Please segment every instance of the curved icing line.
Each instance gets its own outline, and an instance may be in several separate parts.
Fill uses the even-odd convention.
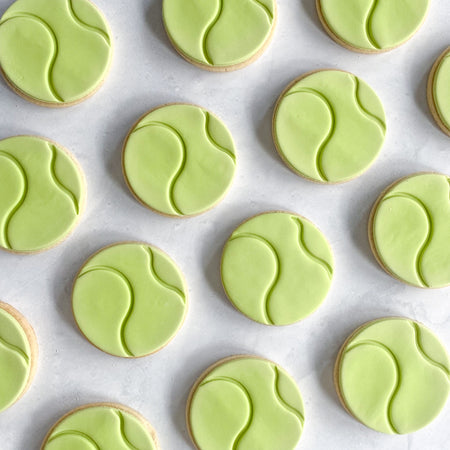
[[[125,353],[129,356],[135,356],[128,347],[126,343],[125,334],[125,329],[129,319],[133,311],[135,303],[135,297],[133,288],[128,278],[120,271],[112,267],[99,265],[88,269],[80,274],[78,278],[80,278],[89,273],[96,271],[106,271],[112,273],[121,278],[127,287],[129,292],[130,298],[130,304],[126,314],[122,322],[120,329],[120,339]]]
[[[157,126],[167,129],[173,133],[181,145],[182,149],[182,160],[180,166],[178,170],[173,177],[170,183],[169,188],[169,200],[172,207],[176,213],[180,215],[184,215],[184,214],[177,205],[174,196],[174,189],[175,185],[184,169],[186,164],[187,154],[187,147],[185,142],[183,138],[179,132],[175,128],[168,124],[161,122],[156,121],[147,123],[135,129],[133,132],[134,133],[148,127]]]
[[[313,254],[308,248],[304,239],[304,226],[301,220],[297,217],[291,217],[294,222],[298,225],[299,231],[299,244],[302,249],[307,256],[312,260],[317,263],[326,271],[329,278],[331,279],[333,274],[333,270],[331,266],[324,260]]]
[[[230,383],[234,385],[240,389],[243,393],[248,401],[249,411],[249,416],[246,423],[236,437],[234,441],[232,446],[232,450],[236,450],[241,440],[250,427],[254,414],[254,409],[252,400],[250,395],[248,391],[242,383],[235,379],[230,377],[223,376],[220,376],[207,380],[201,383],[200,387],[213,382],[221,381]]]
[[[285,98],[291,95],[303,93],[309,94],[314,96],[320,99],[325,105],[328,110],[330,115],[331,123],[330,129],[324,139],[319,146],[316,155],[316,162],[315,160],[316,169],[320,177],[324,181],[329,181],[323,170],[322,163],[323,154],[326,147],[332,138],[335,131],[336,125],[336,115],[334,110],[331,104],[327,98],[321,93],[317,90],[305,87],[299,90],[288,93]]]
[[[354,349],[365,345],[374,346],[384,351],[390,358],[394,364],[396,376],[396,383],[389,399],[387,409],[387,419],[390,426],[394,434],[400,434],[394,425],[392,417],[392,405],[395,398],[398,392],[400,387],[401,377],[401,373],[400,366],[394,354],[388,347],[381,343],[375,340],[362,340],[354,343],[349,346],[345,353],[347,353]]]
[[[207,40],[212,29],[216,24],[220,18],[221,15],[223,10],[223,0],[218,0],[219,2],[219,6],[215,16],[205,30],[202,40],[202,48],[204,57],[208,64],[213,65],[214,65],[213,61],[207,49]]]
[[[433,233],[433,227],[431,215],[428,210],[424,203],[418,198],[412,195],[407,193],[399,192],[385,197],[384,201],[395,198],[403,198],[411,201],[418,205],[423,211],[427,219],[428,228],[428,232],[425,240],[418,252],[415,263],[416,274],[420,281],[424,287],[430,287],[426,281],[422,269],[422,259],[431,241]]]
[[[21,197],[17,203],[12,209],[7,217],[3,230],[3,239],[5,247],[12,250],[12,247],[8,237],[8,231],[10,223],[12,219],[15,214],[23,204],[27,195],[28,191],[28,185],[29,185],[25,170],[20,163],[15,157],[8,153],[0,150],[0,157],[5,157],[14,164],[21,174],[24,184],[24,189]]]
[[[66,430],[68,431],[63,431],[56,434],[52,436],[48,439],[47,443],[49,443],[60,437],[69,436],[77,436],[83,438],[96,448],[96,450],[101,450],[100,446],[94,441],[94,439],[85,433],[75,430]]]
[[[270,316],[269,309],[269,301],[272,294],[277,284],[280,277],[281,266],[280,259],[273,245],[269,241],[262,237],[256,234],[247,232],[245,233],[240,233],[231,237],[230,241],[241,238],[246,238],[255,239],[259,241],[269,248],[275,258],[276,268],[275,274],[273,280],[264,296],[263,303],[263,311],[265,316],[266,322],[273,325],[274,323]]]
[[[1,345],[7,349],[17,354],[20,358],[24,360],[26,366],[28,366],[30,360],[28,354],[20,348],[10,343],[5,340],[0,336],[0,345]]]
[[[377,49],[381,49],[381,47],[377,42],[374,36],[373,37],[373,32],[371,24],[373,17],[373,15],[377,6],[378,0],[373,0],[372,6],[371,7],[366,18],[365,25],[365,31],[368,39],[370,43],[373,47]]]
[[[140,450],[132,444],[127,437],[125,431],[125,421],[122,412],[118,410],[113,411],[117,414],[119,421],[119,426],[120,432],[122,439],[124,442],[130,449],[135,450]]]
[[[227,155],[231,158],[234,164],[236,163],[236,157],[232,151],[220,145],[212,136],[209,129],[210,121],[210,114],[206,111],[202,111],[205,117],[205,132],[207,137],[211,144],[217,148],[218,150]]]
[[[49,89],[56,100],[60,102],[64,102],[63,98],[59,95],[52,81],[52,74],[54,66],[55,65],[59,50],[59,48],[56,36],[50,25],[41,18],[39,16],[29,13],[20,12],[8,18],[2,22],[0,22],[0,26],[5,23],[16,18],[27,18],[36,21],[42,25],[49,33],[54,45],[54,53],[50,62],[47,75],[47,80]]]
[[[272,23],[273,19],[273,14],[268,7],[259,0],[250,0],[263,9],[266,14],[267,14],[269,21],[270,25]]]

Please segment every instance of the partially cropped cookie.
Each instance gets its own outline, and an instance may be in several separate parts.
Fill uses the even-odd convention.
[[[168,35],[176,50],[187,60],[197,66],[212,71],[229,71],[239,69],[250,64],[262,54],[272,38],[275,27],[277,15],[276,0],[163,0],[163,15],[165,27]]]
[[[122,405],[110,403],[98,403],[83,406],[68,413],[55,424],[44,439],[41,450],[126,450],[134,449],[147,450],[159,450],[159,446],[155,432],[145,418],[135,411]]]
[[[325,237],[309,220],[295,214],[282,212],[272,212],[256,216],[243,223],[233,233],[224,247],[221,266],[221,275],[224,288],[229,299],[236,308],[251,319],[267,325],[288,325],[303,319],[315,311],[324,300],[331,286],[334,267],[333,254]]]
[[[135,197],[144,205],[162,214],[177,217],[187,217],[200,214],[214,207],[225,195],[231,185],[236,169],[235,147],[230,133],[222,121],[203,108],[187,104],[172,104],[157,108],[142,117],[129,133],[123,149],[123,169],[126,181]]]
[[[450,185],[450,177],[435,173],[419,173],[399,180],[382,193],[372,210],[369,226],[369,236],[373,252],[381,265],[389,274],[406,283],[423,288],[438,288],[450,286],[450,203],[449,199]]]
[[[103,82],[108,72],[112,57],[112,39],[107,22],[102,14],[90,0],[16,0],[3,16],[0,22],[0,66],[6,80],[17,93],[30,101],[46,106],[56,107],[67,106],[78,103],[95,93]]]
[[[80,218],[85,202],[85,181],[81,168],[69,152],[57,144],[46,139],[32,136],[17,136],[0,141],[0,213],[0,248],[19,253],[32,253],[49,249],[64,240],[73,230]]]
[[[287,165],[297,174],[320,183],[340,183],[348,181],[364,173],[376,159],[384,143],[386,131],[386,120],[383,105],[374,91],[363,81],[351,73],[335,70],[322,70],[301,76],[288,86],[279,99],[275,109],[273,120],[273,136],[276,148]]]
[[[425,20],[431,0],[316,0],[319,17],[326,31],[338,43],[351,50],[364,53],[378,53],[391,50],[405,43],[415,34]]]
[[[237,356],[222,360],[211,367],[201,376],[192,389],[187,406],[187,417],[189,433],[196,448],[200,450],[248,449],[271,450],[275,449],[294,450],[299,442],[304,426],[304,407],[300,392],[295,382],[287,372],[277,365],[265,359],[249,356]]]
[[[8,408],[18,401],[29,388],[34,377],[37,365],[38,349],[36,337],[32,328],[24,317],[16,310],[11,306],[0,301],[0,408],[0,412]]]
[[[335,383],[341,401],[348,412],[365,425],[377,431],[389,434],[405,434],[414,432],[424,427],[436,418],[444,406],[450,393],[450,361],[444,346],[432,332],[417,322],[403,318],[386,318],[367,323],[356,330],[343,345],[335,365]]]

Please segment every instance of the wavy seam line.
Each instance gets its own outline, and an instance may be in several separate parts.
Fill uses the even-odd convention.
[[[210,114],[206,111],[202,111],[205,117],[205,132],[208,139],[211,143],[214,146],[220,151],[224,153],[229,156],[232,160],[235,165],[236,162],[236,157],[232,151],[220,145],[212,136],[209,129],[210,123]]]
[[[2,345],[9,350],[14,352],[24,360],[26,365],[28,366],[29,362],[29,356],[20,348],[10,343],[5,340],[0,336],[0,345]]]
[[[207,27],[204,33],[202,40],[202,48],[204,57],[208,64],[213,65],[214,65],[213,61],[208,51],[207,46],[207,40],[212,29],[216,24],[220,18],[221,15],[223,10],[223,0],[218,0],[219,2],[219,6],[215,16]]]
[[[249,416],[246,423],[236,437],[234,441],[232,446],[232,450],[236,450],[240,442],[244,435],[249,429],[253,419],[254,413],[254,409],[252,400],[250,395],[248,391],[242,383],[235,379],[230,377],[223,376],[220,376],[207,380],[201,383],[200,387],[212,382],[221,381],[231,383],[236,386],[242,391],[246,398],[248,402],[249,410]]]
[[[7,22],[16,18],[24,18],[33,19],[40,23],[49,33],[54,45],[54,53],[51,60],[48,70],[47,79],[49,89],[54,97],[58,102],[64,102],[63,98],[59,95],[52,81],[52,74],[55,63],[58,55],[59,49],[58,42],[55,34],[53,30],[48,23],[38,16],[30,13],[19,12],[12,16],[7,18],[2,22],[0,22],[0,26]]]
[[[24,188],[21,196],[19,200],[15,206],[11,210],[8,215],[3,228],[2,233],[2,237],[4,244],[5,248],[12,249],[10,241],[8,237],[8,232],[11,220],[15,214],[23,204],[27,195],[28,191],[28,179],[25,171],[23,167],[17,159],[12,155],[4,151],[0,151],[0,157],[4,157],[13,163],[19,171],[23,179],[24,184]]]
[[[383,201],[395,198],[403,198],[411,201],[418,205],[423,211],[427,219],[428,228],[428,232],[426,238],[419,251],[416,257],[415,266],[416,274],[423,286],[424,287],[430,287],[426,281],[422,269],[422,261],[424,254],[428,247],[430,243],[433,236],[433,227],[431,215],[428,210],[424,203],[418,198],[410,194],[402,192],[398,192],[400,193],[395,193],[386,197]]]
[[[92,272],[97,271],[106,271],[114,274],[123,280],[126,285],[128,289],[130,297],[130,305],[120,327],[120,335],[121,343],[125,352],[129,356],[135,356],[128,347],[126,342],[125,335],[125,329],[133,311],[135,303],[135,296],[133,288],[128,278],[120,271],[112,267],[108,266],[102,266],[98,265],[88,269],[79,275],[79,279],[85,275]]]
[[[373,15],[375,11],[377,6],[378,0],[373,0],[373,2],[365,21],[365,31],[368,39],[370,43],[373,47],[377,49],[381,49],[381,47],[377,42],[373,34],[372,25],[372,23]]]
[[[301,220],[297,217],[291,217],[298,226],[299,230],[299,244],[302,249],[307,256],[315,262],[319,264],[327,273],[328,276],[331,280],[333,274],[333,270],[331,266],[324,260],[313,254],[308,248],[304,239],[304,226]]]
[[[68,431],[63,431],[56,434],[52,436],[48,439],[47,443],[49,443],[55,440],[60,437],[69,436],[77,436],[82,438],[89,442],[92,446],[94,446],[96,450],[101,450],[99,445],[94,441],[94,439],[85,433],[75,430],[66,430]]]
[[[263,9],[267,15],[269,20],[270,25],[271,24],[273,20],[273,14],[267,6],[260,0],[250,0],[253,2]]]
[[[118,414],[117,415],[119,420],[119,426],[120,432],[122,439],[124,442],[130,449],[135,450],[140,450],[132,444],[127,437],[125,431],[125,422],[124,417],[121,411],[117,410],[114,411]]]
[[[387,409],[387,419],[390,426],[394,434],[400,434],[394,425],[392,417],[392,405],[395,398],[399,390],[401,381],[401,373],[400,366],[397,359],[392,351],[385,345],[375,340],[360,340],[349,346],[345,353],[347,353],[361,346],[367,345],[372,346],[379,348],[389,355],[390,358],[394,364],[396,376],[396,383],[389,399]]]

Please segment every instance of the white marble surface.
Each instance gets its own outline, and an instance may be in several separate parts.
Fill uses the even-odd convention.
[[[19,403],[0,415],[0,449],[5,450],[37,450],[49,427],[66,411],[90,401],[119,401],[142,412],[157,430],[163,450],[180,450],[192,448],[185,429],[184,410],[188,391],[198,375],[217,359],[237,353],[253,353],[275,360],[291,372],[301,388],[306,407],[306,426],[299,449],[339,449],[428,450],[450,448],[450,403],[433,425],[411,436],[386,436],[365,428],[347,414],[339,404],[332,383],[332,368],[338,348],[346,336],[364,321],[387,315],[401,315],[420,320],[433,329],[450,349],[450,289],[427,291],[406,286],[388,276],[378,267],[370,251],[366,231],[369,209],[382,189],[397,178],[420,170],[434,170],[450,173],[450,140],[435,127],[426,104],[426,77],[434,60],[450,42],[450,2],[434,0],[426,24],[410,43],[390,53],[377,56],[360,55],[341,48],[324,33],[318,21],[313,0],[279,0],[279,25],[272,45],[258,62],[241,71],[227,74],[208,73],[186,63],[171,48],[161,23],[161,0],[95,0],[107,16],[113,29],[116,52],[112,71],[102,90],[88,101],[70,109],[54,110],[37,106],[19,98],[0,81],[0,138],[26,133],[44,135],[71,149],[83,166],[88,180],[88,205],[81,223],[65,244],[37,256],[15,256],[0,251],[0,297],[24,313],[35,328],[40,344],[39,370],[31,389]],[[190,295],[190,310],[187,321],[176,339],[159,354],[136,361],[110,357],[90,345],[77,331],[71,313],[71,285],[78,268],[90,254],[106,244],[129,239],[149,241],[167,251],[186,274]],[[217,208],[197,218],[182,221],[162,217],[140,206],[126,189],[121,173],[120,150],[128,129],[143,112],[160,104],[182,100],[202,105],[218,114],[231,129],[238,148],[239,164],[236,179],[228,196]],[[379,93],[387,111],[389,132],[384,150],[373,168],[360,178],[341,186],[320,186],[297,177],[286,168],[276,154],[271,139],[271,118],[274,102],[287,83],[304,72],[329,66],[349,70],[362,77]],[[310,319],[286,328],[270,328],[251,322],[231,307],[222,290],[219,275],[219,258],[223,244],[233,228],[250,215],[272,209],[288,209],[309,217],[324,231],[331,243],[336,257],[336,272],[332,291],[322,307]],[[0,0],[1,14],[12,0]]]

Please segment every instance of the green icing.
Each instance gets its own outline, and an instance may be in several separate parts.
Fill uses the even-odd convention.
[[[450,248],[448,244],[450,240],[450,177],[438,174],[417,174],[400,181],[386,192],[379,202],[374,213],[372,232],[374,248],[383,265],[396,277],[410,284],[425,288],[438,288],[450,285]]]
[[[443,58],[435,72],[433,87],[433,99],[439,116],[444,125],[450,130],[450,49],[448,49],[446,54]]]
[[[75,283],[73,293],[73,312],[79,328],[89,341],[102,350],[114,355],[124,357],[141,357],[159,350],[173,338],[182,324],[187,311],[187,290],[181,273],[174,263],[160,250],[144,244],[126,243],[109,247],[94,255],[82,268]]]
[[[429,7],[430,0],[317,0],[320,12],[329,29],[337,38],[353,48],[365,51],[383,51],[399,46],[410,38],[418,30],[425,18]]]
[[[0,408],[0,412],[4,410],[17,401],[24,391],[28,383],[31,370],[31,352],[30,345],[25,332],[19,322],[10,314],[0,306]]]
[[[17,136],[0,141],[0,178],[2,182],[0,186],[0,247],[18,252],[35,252],[51,247],[66,237],[78,221],[85,197],[83,176],[78,166],[67,152],[45,139],[29,136]]]
[[[79,410],[67,416],[54,428],[43,446],[43,450],[157,450],[157,445],[150,431],[143,421],[139,419],[134,415],[121,409],[104,405],[94,406]]]
[[[273,133],[277,148],[286,163],[298,174],[321,183],[337,183],[347,181],[363,173],[374,161],[378,155],[384,142],[386,130],[384,109],[378,97],[366,83],[350,73],[334,70],[323,70],[306,76],[289,88],[281,97],[274,115]]]
[[[287,325],[301,320],[316,310],[325,298],[331,286],[334,264],[332,252],[323,234],[310,222],[302,217],[287,213],[275,212],[257,216],[244,223],[235,230],[226,244],[223,253],[221,269],[223,284],[228,297],[238,310],[250,318],[260,323],[274,325]]]
[[[192,436],[198,448],[204,450],[223,450],[250,449],[269,450],[278,449],[289,450],[295,448],[302,434],[304,423],[304,408],[300,392],[293,379],[281,368],[267,360],[245,357],[238,357],[224,362],[210,372],[196,388],[193,394],[188,413],[189,423]]]
[[[92,94],[103,81],[109,68],[112,56],[111,36],[106,21],[96,7],[88,0],[17,0],[6,12],[0,22],[0,65],[8,80],[17,88],[28,96],[38,101],[51,104],[60,104],[76,102]]]
[[[381,432],[393,434],[404,434],[414,432],[430,423],[439,413],[445,404],[450,391],[450,362],[444,347],[432,333],[421,325],[410,320],[399,318],[390,318],[373,322],[364,327],[351,338],[344,348],[339,367],[339,385],[342,398],[349,411],[359,420],[367,426]]]
[[[270,37],[275,23],[276,4],[275,0],[163,0],[163,16],[166,29],[170,38],[179,51],[189,59],[199,64],[211,67],[224,67],[237,65],[246,62],[259,53]]]
[[[123,160],[124,172],[128,183],[135,195],[146,205],[155,210],[171,216],[189,216],[199,214],[213,207],[225,194],[232,182],[236,167],[236,160],[234,144],[231,135],[221,121],[202,108],[191,105],[176,104],[161,107],[149,113],[134,127],[129,136],[124,149]]]

